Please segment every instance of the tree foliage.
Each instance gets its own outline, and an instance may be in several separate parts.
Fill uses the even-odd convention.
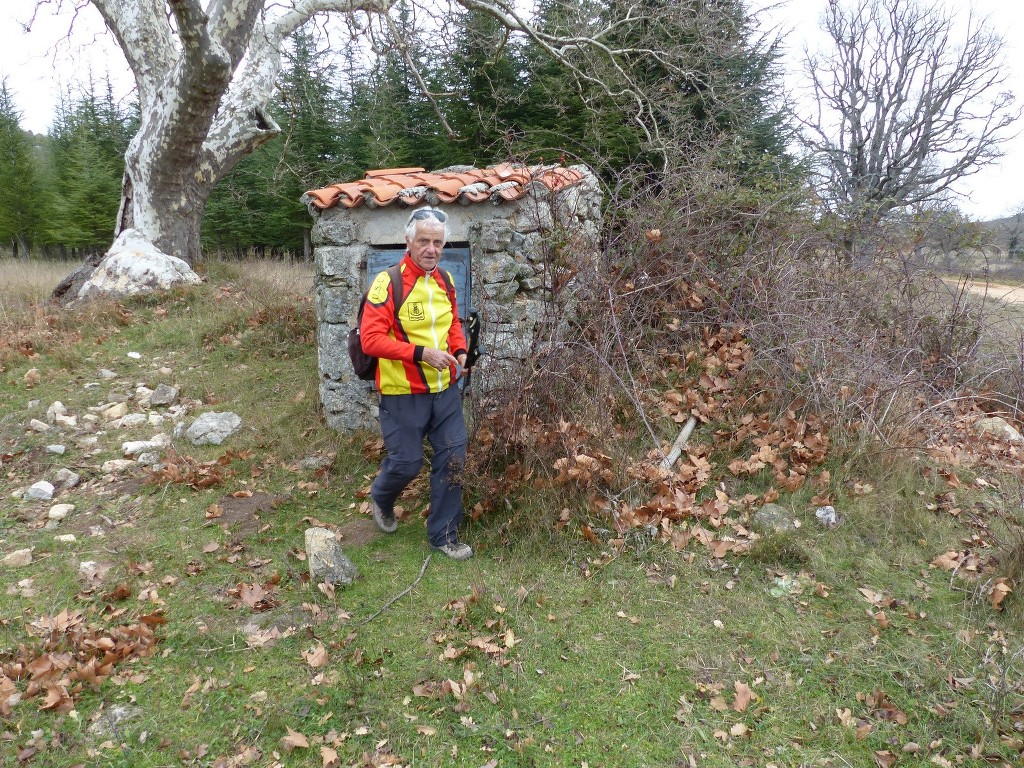
[[[33,145],[29,136],[20,128],[20,115],[9,92],[6,78],[0,81],[0,243],[11,248],[16,255],[27,258],[30,247],[36,244],[41,236],[45,213],[40,170],[33,152]]]
[[[106,0],[95,2],[127,52],[141,82],[142,111],[121,111],[106,92],[90,84],[63,105],[51,132],[57,187],[73,204],[54,219],[49,241],[76,248],[100,248],[109,243],[115,220],[122,226],[135,220],[123,194],[140,206],[132,180],[141,174],[143,140],[158,154],[171,151],[162,141],[186,140],[167,126],[180,119],[193,121],[179,130],[190,137],[172,161],[151,158],[154,168],[142,175],[166,187],[145,195],[162,200],[154,221],[176,211],[175,232],[187,231],[187,221],[204,213],[202,243],[216,251],[242,254],[254,249],[303,250],[310,222],[299,200],[301,192],[380,167],[482,165],[505,159],[587,161],[611,177],[637,163],[654,183],[671,163],[713,145],[722,165],[744,173],[753,186],[789,167],[774,44],[758,37],[743,0],[541,1],[531,16],[521,15],[518,4],[496,0],[464,0],[444,9],[414,0],[370,3],[340,28],[317,15],[273,49],[274,37],[317,9],[337,10],[336,3],[320,0],[296,3],[294,19],[280,6],[256,20],[249,51],[281,60],[271,99],[245,115],[235,139],[226,136],[228,113],[260,95],[241,88],[258,73],[240,72],[230,82],[204,139],[196,104],[190,117],[185,102],[170,105],[161,125],[145,101],[154,99],[151,64],[172,72],[211,54],[200,39],[175,62],[166,50],[152,48],[165,39],[157,18],[137,29],[128,14]],[[205,18],[185,0],[172,5],[184,41],[225,21],[215,15]],[[183,170],[197,157],[204,158],[190,176]],[[127,186],[114,195],[124,173],[127,148]]]

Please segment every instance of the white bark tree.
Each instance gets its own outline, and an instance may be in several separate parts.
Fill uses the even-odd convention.
[[[996,161],[1002,154],[1002,144],[1012,136],[1009,129],[1020,114],[1006,85],[1007,76],[1003,61],[1004,42],[984,21],[970,15],[960,23],[938,4],[908,0],[831,0],[824,16],[824,28],[831,39],[831,50],[823,55],[806,57],[806,68],[817,100],[818,112],[806,120],[808,145],[817,163],[821,199],[844,224],[843,247],[849,260],[890,212],[942,198],[957,181]]]
[[[265,109],[281,67],[281,47],[287,37],[316,14],[337,13],[349,18],[352,34],[374,38],[374,29],[389,25],[388,13],[397,0],[87,0],[99,11],[126,58],[137,84],[142,123],[127,152],[121,209],[113,235],[130,228],[138,230],[161,251],[192,263],[200,254],[200,227],[205,206],[214,185],[246,156],[271,139],[280,129]],[[652,143],[657,143],[657,126],[643,92],[620,62],[643,54],[665,59],[659,51],[616,48],[607,40],[625,26],[641,27],[647,20],[640,12],[581,36],[556,37],[534,29],[513,0],[414,0],[415,10],[443,25],[447,3],[490,14],[514,33],[526,35],[564,65],[575,79],[594,84],[596,78],[583,62],[602,59],[618,77],[598,83],[610,94],[633,106],[636,118]],[[58,5],[76,9],[84,0],[58,0]]]

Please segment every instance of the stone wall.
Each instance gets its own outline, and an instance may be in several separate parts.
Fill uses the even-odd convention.
[[[440,205],[448,215],[449,243],[468,243],[471,249],[473,294],[468,303],[460,296],[460,306],[476,306],[482,318],[482,340],[487,352],[474,369],[474,386],[486,388],[502,368],[523,361],[533,346],[537,325],[553,307],[554,285],[569,281],[569,289],[585,286],[587,272],[595,266],[599,231],[601,192],[597,181],[587,168],[576,166],[586,174],[582,183],[554,192],[541,184],[531,185],[526,195],[515,202]],[[320,395],[327,422],[333,429],[344,430],[375,426],[377,417],[376,396],[371,383],[360,381],[352,372],[346,346],[349,329],[355,321],[359,301],[367,283],[366,266],[372,247],[404,245],[404,226],[411,209],[392,206],[381,208],[335,206],[322,211],[309,205],[314,220],[313,234],[320,384]],[[563,264],[575,265],[570,273]]]

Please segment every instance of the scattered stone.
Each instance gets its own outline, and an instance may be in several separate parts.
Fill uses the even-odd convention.
[[[127,357],[128,357],[134,360],[140,360],[142,357],[141,353],[131,351],[127,353]]]
[[[161,426],[165,422],[165,418],[163,415],[156,413],[150,413],[148,416],[148,423],[152,426]]]
[[[138,427],[148,423],[148,415],[140,413],[132,413],[124,416],[119,420],[116,425],[118,428],[129,429]]]
[[[128,412],[128,406],[126,402],[122,402],[110,406],[103,410],[100,415],[104,421],[114,421],[123,418]]]
[[[158,373],[164,376],[170,376],[173,372],[171,368],[165,366],[158,369]]]
[[[166,384],[160,383],[151,396],[149,402],[152,407],[172,405],[177,399],[179,394],[178,388]]]
[[[62,455],[66,452],[66,448],[64,445],[56,444],[46,445],[45,450],[46,452],[51,454]]]
[[[29,410],[33,410],[39,406],[41,401],[38,399],[33,399],[28,402],[27,407]]]
[[[335,457],[328,455],[322,456],[312,456],[302,459],[300,463],[300,467],[305,470],[315,471],[330,466],[333,462]]]
[[[56,426],[68,428],[73,428],[77,427],[77,417],[72,415],[57,415],[54,419],[54,423]]]
[[[823,525],[829,528],[834,528],[838,527],[841,521],[834,507],[830,505],[818,507],[815,513],[816,519]]]
[[[242,421],[237,414],[230,412],[218,413],[214,411],[200,415],[187,430],[186,437],[195,445],[205,445],[209,444],[220,445],[226,439],[235,433],[241,427]]]
[[[39,371],[37,368],[33,368],[24,374],[23,380],[27,387],[27,388],[31,388],[38,384],[40,377]]]
[[[100,470],[105,473],[117,473],[137,466],[137,461],[126,459],[117,459],[104,462]]]
[[[79,575],[94,585],[102,581],[113,566],[108,563],[98,563],[94,561],[82,561],[79,565]]]
[[[82,417],[82,421],[87,425],[96,425],[99,421],[99,417],[94,414],[87,414]]]
[[[135,399],[139,407],[144,408],[149,408],[151,403],[150,399],[154,392],[155,391],[143,385],[139,385],[135,391]]]
[[[48,512],[48,519],[59,521],[64,519],[73,512],[75,508],[74,504],[65,503],[54,505]]]
[[[61,401],[54,401],[49,407],[46,412],[47,420],[51,424],[55,422],[55,419],[57,415],[63,416],[67,414],[67,410]]]
[[[148,441],[130,441],[122,444],[122,451],[125,456],[131,456],[145,452],[158,450],[166,446],[170,442],[170,438],[166,435],[161,434]]]
[[[72,534],[62,534],[54,537],[54,541],[62,543],[73,543],[77,542],[76,536]]]
[[[29,488],[26,494],[27,498],[46,501],[52,499],[55,489],[54,485],[46,481],[38,481]]]
[[[61,468],[55,473],[54,477],[58,485],[62,489],[69,489],[75,487],[79,484],[81,479],[79,474],[65,468]]]
[[[137,456],[136,461],[141,466],[150,466],[154,467],[160,463],[160,453],[156,452],[144,452]]]
[[[139,719],[142,714],[141,708],[127,705],[115,705],[104,710],[98,719],[89,726],[88,731],[92,734],[99,737],[114,736],[120,738],[123,734],[119,727],[123,723]]]
[[[755,528],[779,533],[790,532],[798,528],[790,512],[778,504],[769,503],[764,505],[755,513],[752,523]]]
[[[42,432],[46,432],[50,429],[50,425],[37,419],[32,418],[29,423],[29,428],[34,431],[42,433]]]
[[[324,581],[334,584],[351,585],[358,576],[357,568],[342,550],[335,534],[326,528],[314,527],[305,530],[305,546],[309,570],[313,583]]]
[[[15,568],[16,567],[22,567],[31,564],[32,560],[32,548],[15,550],[3,558],[2,563],[5,567]]]
[[[1001,417],[988,417],[980,420],[974,425],[975,431],[980,435],[991,435],[999,439],[1007,442],[1024,444],[1024,438],[1018,430]]]
[[[106,380],[117,378],[117,374],[109,369],[103,368],[98,373],[99,378]]]

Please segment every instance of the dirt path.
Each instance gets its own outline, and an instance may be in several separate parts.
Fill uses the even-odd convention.
[[[1024,287],[993,283],[976,283],[972,282],[968,283],[967,290],[976,295],[981,296],[987,296],[989,299],[1006,304],[1024,304]]]

